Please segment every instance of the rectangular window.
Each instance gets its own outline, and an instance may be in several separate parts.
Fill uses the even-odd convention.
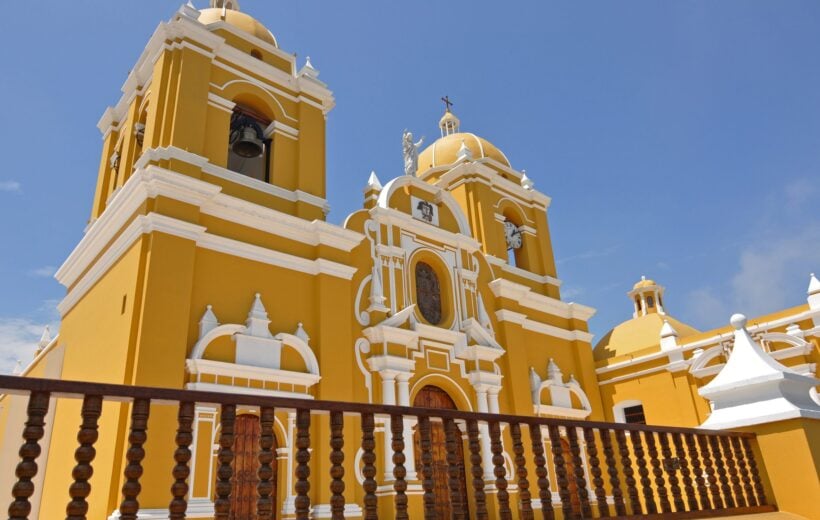
[[[625,422],[628,424],[646,424],[646,418],[645,420],[644,410],[642,405],[634,405],[636,406],[625,407],[623,410]]]

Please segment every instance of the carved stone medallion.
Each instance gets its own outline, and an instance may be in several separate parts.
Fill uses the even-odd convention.
[[[439,280],[435,272],[431,266],[423,262],[418,262],[415,267],[416,285],[416,300],[420,311],[425,320],[432,324],[436,325],[440,323],[442,318],[441,289]]]

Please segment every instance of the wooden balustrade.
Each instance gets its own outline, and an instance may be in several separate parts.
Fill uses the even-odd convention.
[[[297,519],[310,519],[317,496],[324,496],[331,519],[343,519],[357,496],[364,520],[387,516],[404,520],[422,512],[425,520],[439,518],[436,507],[448,502],[451,519],[556,518],[554,507],[559,506],[565,518],[634,518],[644,516],[693,518],[776,510],[768,504],[753,447],[756,440],[753,434],[638,425],[630,425],[419,408],[305,400],[251,395],[152,388],[0,376],[0,392],[28,395],[27,419],[22,429],[23,441],[8,513],[11,520],[29,519],[37,474],[46,413],[55,399],[82,399],[81,416],[66,519],[86,519],[89,496],[95,492],[90,483],[104,400],[131,401],[119,512],[122,519],[135,520],[139,512],[146,449],[148,419],[153,407],[176,403],[177,420],[173,458],[168,461],[167,483],[151,481],[150,485],[168,489],[168,518],[185,519],[189,502],[195,411],[198,403],[219,406],[215,484],[213,499],[215,519],[233,518],[231,501],[235,439],[240,433],[236,409],[259,411],[256,518],[279,518],[282,507],[274,492],[277,480],[292,482],[293,511]],[[274,425],[278,411],[293,416],[292,475],[278,475],[275,457]],[[446,460],[434,460],[433,427],[444,429]],[[434,485],[435,464],[447,466],[446,490]],[[392,460],[392,480],[377,483],[377,468]],[[417,461],[407,460],[409,427],[415,429]],[[390,453],[379,453],[375,438],[384,434]],[[344,471],[359,449],[357,472]],[[315,452],[325,460],[313,460],[311,446],[329,446]],[[418,480],[407,475],[415,462]],[[377,419],[386,425],[382,433],[375,430]],[[174,432],[152,431],[152,439]],[[471,476],[465,491],[464,474]],[[351,419],[357,427],[345,428]]]

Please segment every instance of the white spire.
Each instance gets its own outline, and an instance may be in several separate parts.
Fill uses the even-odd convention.
[[[17,376],[22,374],[23,370],[22,368],[22,364],[21,360],[17,360],[14,368],[11,374]]]
[[[297,329],[294,334],[295,336],[299,338],[307,344],[309,344],[310,340],[310,338],[303,327],[303,323],[299,322],[297,328]]]
[[[370,174],[365,191],[381,191],[383,187],[381,183],[374,170]]]
[[[559,383],[563,383],[563,376],[562,372],[558,366],[551,357],[548,364],[547,375],[548,379],[554,382]]]
[[[300,76],[305,76],[309,77],[313,79],[317,79],[320,75],[320,71],[313,66],[311,60],[310,56],[306,56],[306,61],[304,65],[300,70],[298,74]]]
[[[259,337],[270,337],[270,332],[268,328],[270,321],[268,318],[268,314],[262,302],[260,293],[256,293],[254,301],[248,315],[246,322],[246,334]]]
[[[50,328],[47,324],[44,329],[40,339],[38,343],[38,350],[41,350],[48,346],[52,339],[50,331]]]
[[[215,328],[219,326],[219,322],[212,309],[212,305],[207,305],[206,310],[201,318],[199,322],[199,337],[200,339],[206,334]]]
[[[746,328],[747,318],[741,314],[734,314],[730,321],[734,329],[734,346],[726,364],[714,379],[699,390],[700,395],[712,402],[714,410],[701,427],[716,429],[724,429],[778,421],[798,417],[820,418],[820,407],[810,398],[810,392],[820,381],[813,377],[802,375],[784,366],[772,358],[753,339]]]
[[[807,292],[808,295],[813,295],[820,294],[820,280],[816,277],[815,273],[810,273],[810,281],[809,286]]]
[[[672,325],[664,318],[664,322],[660,332],[660,338],[674,337],[678,337],[679,335]]]
[[[461,140],[461,145],[458,151],[457,156],[457,160],[472,160],[473,156],[471,150],[467,147],[464,139]]]
[[[520,181],[520,185],[526,190],[532,190],[534,187],[534,183],[526,174],[526,170],[522,170],[522,176]]]

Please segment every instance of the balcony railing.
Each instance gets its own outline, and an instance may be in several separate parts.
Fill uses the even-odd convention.
[[[176,450],[168,465],[168,513],[172,520],[186,517],[195,406],[200,402],[220,406],[216,480],[213,498],[215,519],[240,518],[230,512],[237,407],[253,407],[259,411],[258,481],[255,519],[271,519],[280,507],[272,493],[276,474],[273,425],[275,411],[295,412],[294,468],[295,519],[308,519],[312,513],[310,467],[313,443],[331,447],[327,462],[331,518],[345,519],[345,487],[361,486],[362,518],[370,520],[385,516],[385,507],[378,507],[376,421],[386,420],[392,454],[392,507],[387,508],[390,517],[408,519],[405,426],[408,420],[417,422],[423,516],[427,520],[437,519],[430,426],[439,420],[445,429],[451,517],[459,520],[471,514],[476,518],[695,518],[770,511],[777,509],[768,504],[755,454],[754,434],[639,425],[615,424],[445,410],[280,398],[261,396],[0,376],[0,393],[28,394],[28,407],[8,518],[15,520],[29,518],[46,414],[52,398],[82,399],[81,420],[77,436],[76,461],[67,495],[67,518],[86,518],[98,425],[105,400],[132,403],[119,513],[122,520],[137,520],[149,414],[154,406],[177,406]],[[468,475],[472,477],[467,500],[459,486],[461,427],[466,427]],[[361,479],[345,480],[344,460],[353,448],[361,450]],[[315,439],[310,428],[317,416],[328,424],[329,438]],[[561,505],[554,507],[548,467],[553,470]],[[487,483],[482,461],[492,460],[494,483]],[[344,417],[355,417],[356,432],[346,431]],[[508,475],[504,449],[511,457],[512,475]],[[490,447],[491,457],[482,457],[482,445]],[[150,435],[168,435],[163,430]]]

